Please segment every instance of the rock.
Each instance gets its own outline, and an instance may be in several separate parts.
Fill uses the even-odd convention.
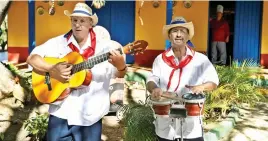
[[[42,104],[44,105],[40,105],[37,109],[37,111],[41,114],[47,114],[48,113],[49,105],[47,104]]]
[[[7,95],[4,95],[0,90],[0,99],[2,99]]]
[[[14,97],[22,102],[26,102],[25,101],[27,98],[28,93],[27,92],[24,88],[19,85],[21,84],[15,84],[13,92],[13,95]]]
[[[0,102],[1,103],[9,106],[10,107],[15,109],[18,108],[22,107],[23,103],[15,98],[16,97],[7,97],[9,98],[2,99]]]
[[[2,75],[1,74],[0,81],[0,91],[7,96],[11,95],[11,93],[14,89],[15,83],[15,81],[7,78]]]
[[[11,72],[12,71],[9,71],[1,62],[0,64],[0,69],[1,75],[13,80],[14,78],[14,77]]]
[[[12,109],[10,109],[12,108],[4,104],[1,104],[0,102],[0,121],[10,121],[12,116],[14,115],[14,113]]]
[[[7,121],[3,121],[5,122],[0,122],[0,133],[3,133],[11,126],[11,122]]]
[[[15,82],[14,78],[11,72],[1,63],[0,64],[0,70],[1,74],[0,81],[0,91],[4,94],[10,94],[12,92],[14,88]]]

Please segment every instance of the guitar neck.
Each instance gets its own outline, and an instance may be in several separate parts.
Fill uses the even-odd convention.
[[[101,54],[93,57],[84,62],[77,64],[73,65],[72,71],[72,75],[73,74],[82,70],[89,69],[90,69],[95,65],[103,62],[109,59],[110,53],[108,52]],[[115,50],[117,50],[121,53],[119,54],[123,54],[123,52],[121,48]]]

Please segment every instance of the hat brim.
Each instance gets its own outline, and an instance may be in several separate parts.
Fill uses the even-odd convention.
[[[188,23],[177,24],[165,25],[163,28],[163,33],[164,37],[166,40],[170,40],[169,37],[168,31],[173,28],[176,27],[184,27],[188,29],[189,31],[189,40],[191,40],[193,38],[194,34],[194,27],[192,22],[188,22]]]
[[[92,16],[84,15],[86,14],[77,13],[73,13],[71,14],[68,10],[64,10],[64,14],[69,17],[77,16],[80,17],[90,17],[91,18],[93,22],[93,26],[95,26],[98,22],[98,17],[95,12]]]

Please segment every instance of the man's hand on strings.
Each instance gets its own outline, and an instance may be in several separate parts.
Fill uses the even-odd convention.
[[[111,52],[110,50],[110,55],[108,61],[110,63],[118,69],[116,70],[121,70],[125,69],[126,66],[124,56],[119,53],[119,51],[112,50]]]
[[[65,62],[62,62],[58,63],[52,66],[50,70],[49,71],[50,76],[53,78],[54,78],[63,83],[65,83],[69,81],[71,73],[72,65],[68,64],[70,63]]]

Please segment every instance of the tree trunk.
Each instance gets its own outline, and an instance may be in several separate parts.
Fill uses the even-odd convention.
[[[11,3],[11,1],[9,0],[1,0],[0,3],[0,25],[2,25],[2,23],[4,20],[6,15],[7,15],[9,7],[10,7]]]

